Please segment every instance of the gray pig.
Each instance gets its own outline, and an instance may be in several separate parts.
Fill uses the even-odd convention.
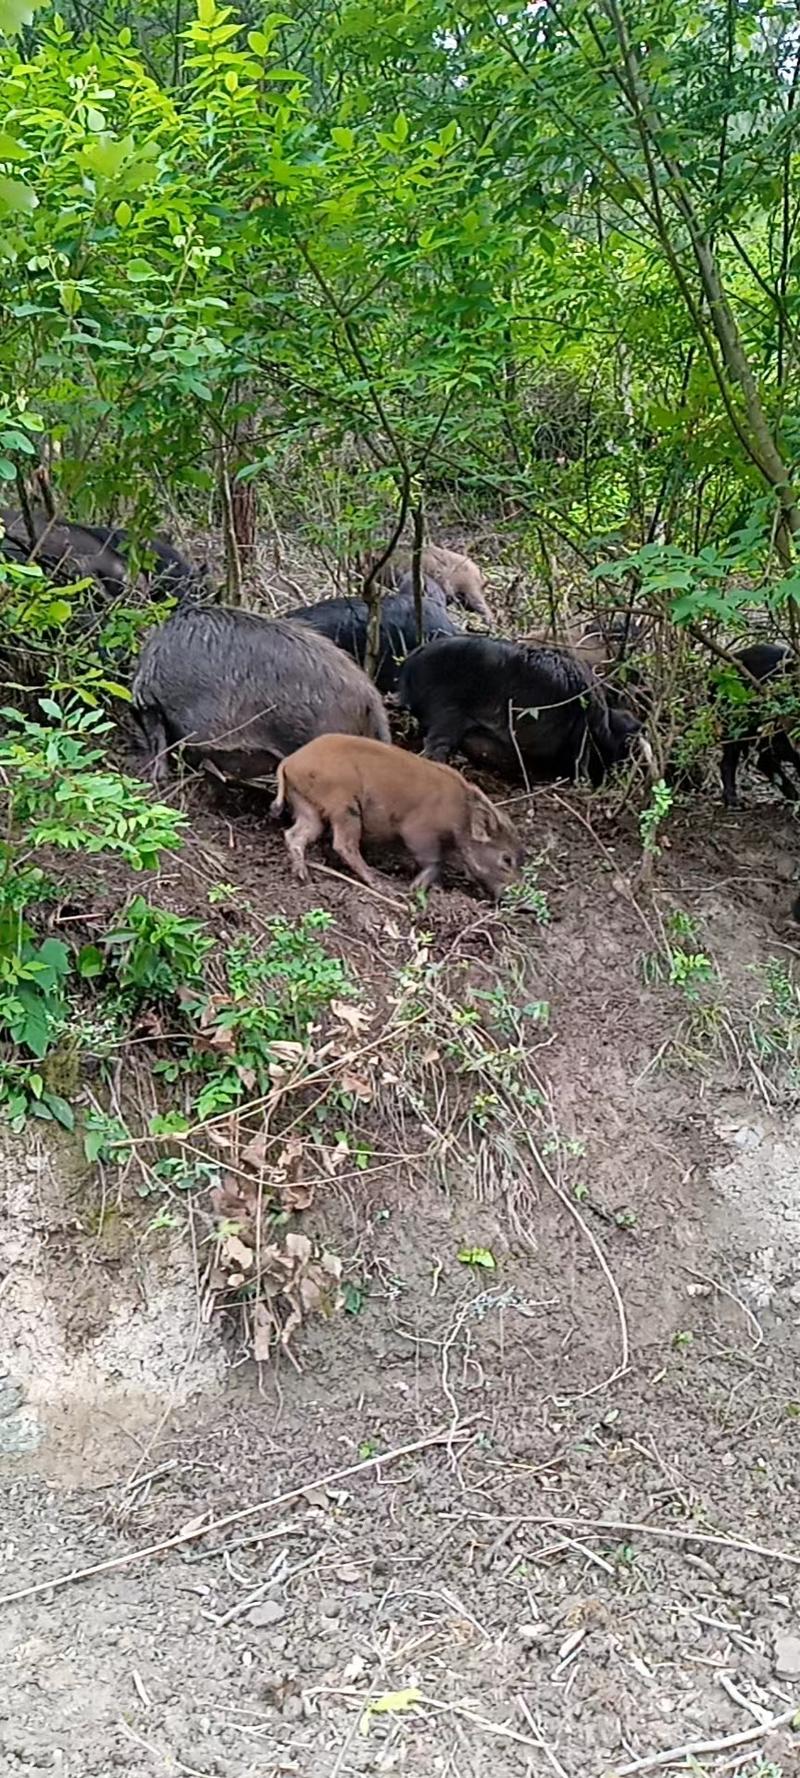
[[[289,619],[267,619],[250,612],[223,607],[182,606],[146,640],[133,681],[133,705],[147,745],[149,774],[156,783],[168,776],[167,750],[183,742],[189,751],[228,777],[252,780],[272,771],[279,760],[322,733],[356,734],[388,743],[390,736],[386,712],[378,692],[362,670],[328,639]]]

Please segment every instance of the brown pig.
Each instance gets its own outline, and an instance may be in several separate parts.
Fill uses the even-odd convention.
[[[429,544],[422,550],[421,567],[423,576],[438,584],[444,591],[447,602],[457,603],[481,616],[490,625],[494,620],[484,592],[485,582],[481,569],[470,557],[439,545]],[[380,571],[378,578],[381,584],[410,592],[409,579],[412,559],[409,551],[400,550],[393,555]]]
[[[520,873],[522,846],[508,818],[456,770],[376,740],[338,734],[320,736],[281,761],[277,770],[278,792],[271,811],[279,816],[288,801],[294,820],[285,837],[293,873],[302,881],[307,880],[306,849],[330,826],[335,851],[360,879],[371,886],[379,880],[365,863],[360,848],[362,838],[386,842],[401,838],[420,868],[412,886],[426,889],[437,881],[443,852],[449,849],[467,873],[496,898]]]

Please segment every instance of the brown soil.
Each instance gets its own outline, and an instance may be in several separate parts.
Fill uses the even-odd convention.
[[[302,1226],[341,1255],[355,1310],[304,1328],[289,1359],[258,1371],[242,1354],[233,1328],[202,1322],[185,1228],[153,1237],[133,1191],[98,1225],[90,1213],[95,1190],[68,1144],[9,1143],[0,1166],[0,1470],[3,1480],[0,1594],[172,1537],[199,1514],[221,1515],[302,1485],[304,1499],[126,1568],[0,1610],[0,1768],[11,1777],[113,1778],[188,1772],[207,1778],[348,1778],[348,1774],[407,1772],[411,1778],[597,1778],[665,1748],[744,1734],[800,1702],[800,1598],[800,1128],[790,1073],[765,1058],[752,1013],[770,957],[791,968],[798,950],[789,918],[797,834],[785,807],[765,802],[731,817],[709,802],[675,818],[652,892],[632,897],[636,824],[576,795],[537,794],[524,813],[554,920],[492,914],[458,885],[434,894],[425,913],[390,909],[351,883],[318,873],[309,892],[288,883],[280,835],[254,796],[231,797],[221,814],[204,788],[190,792],[193,844],[146,891],[159,904],[201,913],[224,938],[242,916],[207,899],[209,882],[232,882],[262,916],[322,906],[378,1020],[394,972],[409,961],[412,924],[431,933],[431,958],[460,957],[488,988],[512,967],[514,999],[549,1002],[549,1025],[534,1027],[546,1106],[529,1114],[544,1172],[494,1123],[471,1141],[471,1167],[399,1159],[396,1126],[386,1132],[386,1160],[319,1193]],[[681,990],[647,982],[642,967],[675,907],[693,915],[720,973],[718,1017],[701,1028]],[[771,1730],[699,1762],[701,1771],[800,1772],[796,1734]],[[60,915],[88,933],[127,892],[117,872],[98,862]],[[317,1479],[440,1430],[451,1441],[319,1489]],[[491,1250],[494,1271],[458,1262],[464,1247]],[[412,1688],[419,1695],[369,1715],[366,1704]],[[388,892],[402,899],[403,863]]]

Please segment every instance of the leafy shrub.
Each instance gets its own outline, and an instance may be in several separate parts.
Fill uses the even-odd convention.
[[[93,745],[111,730],[100,712],[75,706],[64,709],[48,698],[41,705],[51,724],[34,722],[12,708],[3,711],[9,730],[0,737],[0,772],[5,810],[4,837],[0,842],[0,1104],[17,1127],[28,1109],[69,1122],[61,1096],[47,1089],[42,1073],[30,1065],[30,1057],[41,1063],[61,1039],[68,1010],[67,995],[74,964],[67,946],[55,937],[37,938],[31,915],[36,906],[54,895],[56,888],[36,859],[41,847],[60,852],[115,853],[136,870],[155,868],[163,851],[179,846],[184,817],[166,807],[151,802],[143,785],[108,768],[102,748]]]

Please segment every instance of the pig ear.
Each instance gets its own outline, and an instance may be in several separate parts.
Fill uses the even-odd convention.
[[[470,835],[476,841],[488,841],[494,837],[497,824],[495,811],[491,804],[482,799],[473,801],[470,813]]]

